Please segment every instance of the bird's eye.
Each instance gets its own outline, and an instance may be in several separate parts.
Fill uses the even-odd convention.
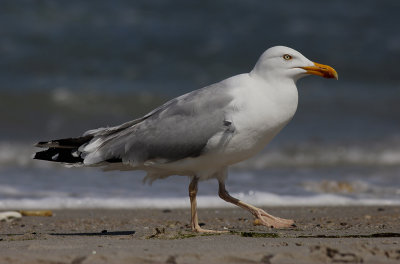
[[[283,58],[286,60],[291,60],[292,58],[292,56],[288,54],[284,54],[286,55],[283,55]]]

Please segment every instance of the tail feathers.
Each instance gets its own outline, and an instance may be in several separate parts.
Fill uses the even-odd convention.
[[[90,141],[94,136],[83,136],[85,137],[74,138],[70,138],[54,140],[46,142],[40,142],[34,145],[37,147],[43,148],[47,148],[49,149],[35,153],[34,159],[51,161],[56,162],[71,163],[69,164],[78,163],[82,163],[83,159],[80,152],[78,150],[80,146]]]

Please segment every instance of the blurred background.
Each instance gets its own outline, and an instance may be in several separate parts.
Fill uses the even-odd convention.
[[[314,0],[295,1],[215,0],[211,1],[159,0],[112,1],[2,0],[0,6],[0,208],[131,207],[174,207],[189,206],[186,197],[188,178],[176,177],[154,183],[152,187],[140,184],[144,172],[102,172],[98,169],[68,169],[56,164],[32,160],[33,144],[38,141],[80,135],[87,129],[117,124],[136,118],[171,98],[237,74],[250,71],[263,51],[274,45],[285,45],[298,50],[311,60],[334,67],[339,74],[339,82],[313,76],[299,81],[299,107],[294,119],[263,152],[254,158],[231,168],[228,187],[235,196],[260,205],[351,204],[400,204],[400,74],[398,63],[400,56],[400,2],[396,0],[334,1],[327,2]],[[200,206],[222,206],[218,199],[216,182],[208,181],[200,185]]]

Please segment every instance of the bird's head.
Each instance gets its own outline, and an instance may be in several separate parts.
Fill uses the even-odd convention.
[[[284,46],[276,46],[270,48],[263,53],[251,73],[257,74],[257,75],[268,80],[274,79],[280,81],[287,79],[296,81],[301,78],[311,74],[321,76],[327,78],[333,78],[338,79],[338,74],[332,67],[317,63],[311,61],[297,51]]]

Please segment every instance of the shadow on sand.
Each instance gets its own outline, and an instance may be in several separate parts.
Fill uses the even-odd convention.
[[[124,236],[131,235],[135,234],[135,231],[117,231],[109,232],[105,230],[102,230],[104,231],[93,233],[86,232],[82,233],[51,233],[48,235],[61,236]]]

